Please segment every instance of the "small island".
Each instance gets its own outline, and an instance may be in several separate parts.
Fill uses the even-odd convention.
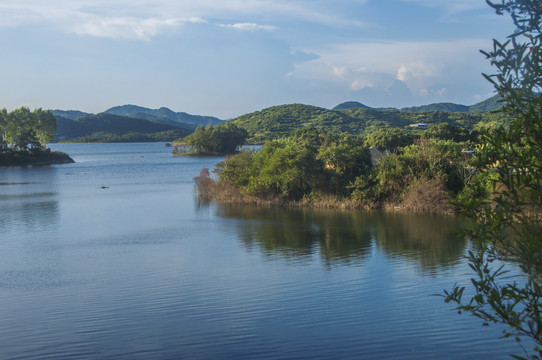
[[[176,156],[212,156],[229,155],[238,153],[240,148],[245,142],[248,135],[247,131],[231,123],[225,123],[218,126],[209,125],[197,127],[193,133],[175,142],[175,146],[171,153]]]
[[[53,134],[56,129],[56,120],[51,111],[39,108],[31,111],[25,106],[10,112],[3,108],[0,112],[0,166],[42,165],[61,164],[75,162],[67,154],[60,152],[52,151],[47,148],[47,143],[53,140]]]

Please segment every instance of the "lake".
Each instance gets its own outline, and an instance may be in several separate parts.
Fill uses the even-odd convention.
[[[395,215],[349,211],[294,210],[208,205],[199,203],[193,193],[193,179],[203,167],[212,168],[221,158],[171,157],[171,149],[160,143],[134,144],[53,144],[50,148],[68,153],[77,163],[53,166],[0,168],[0,359],[505,359],[521,350],[512,339],[499,339],[502,327],[482,327],[481,321],[466,314],[460,316],[437,295],[457,283],[468,284],[471,272],[464,258],[469,243],[454,234],[460,220],[453,217]]]

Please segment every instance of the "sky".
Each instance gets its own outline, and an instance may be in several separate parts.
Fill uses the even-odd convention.
[[[493,88],[481,74],[495,71],[479,50],[491,50],[493,38],[503,40],[513,31],[511,20],[505,16],[499,16],[482,0],[46,0],[0,0],[0,106],[10,110],[23,106],[34,108],[76,110],[97,113],[117,105],[132,104],[152,108],[167,107],[173,110],[228,119],[275,105],[299,103],[329,108],[346,101],[357,101],[372,107],[401,107],[447,102],[470,105],[493,96]]]

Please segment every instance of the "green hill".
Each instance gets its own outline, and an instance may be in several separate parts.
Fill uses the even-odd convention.
[[[232,120],[228,121],[246,130],[249,134],[249,142],[259,143],[269,139],[287,136],[302,127],[311,126],[342,128],[344,124],[352,121],[349,116],[340,112],[333,111],[313,106],[300,104],[284,105],[276,106],[241,116]]]
[[[500,109],[503,105],[502,98],[500,95],[496,95],[492,97],[481,102],[475,104],[469,107],[469,111],[472,112],[487,112],[496,110]]]
[[[55,141],[92,142],[131,142],[154,141],[169,141],[187,135],[193,131],[173,126],[153,122],[146,120],[102,113],[97,115],[91,115],[80,118],[74,120],[61,117],[56,117],[57,123],[57,130],[55,133]]]
[[[314,127],[337,133],[345,132],[353,134],[367,134],[382,128],[409,128],[410,124],[419,123],[430,124],[446,123],[472,129],[482,123],[491,123],[498,124],[507,120],[504,115],[497,113],[475,113],[435,111],[423,112],[404,112],[397,110],[379,110],[363,108],[353,108],[337,111],[330,110],[313,106],[298,104],[292,104],[272,107],[238,117],[228,121],[248,131],[248,143],[261,143],[267,140],[287,136],[291,134],[298,129],[306,127]]]

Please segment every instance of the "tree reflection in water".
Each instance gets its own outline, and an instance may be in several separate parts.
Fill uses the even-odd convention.
[[[389,214],[378,212],[369,212],[311,209],[263,208],[244,206],[219,205],[216,209],[218,215],[224,218],[238,220],[237,229],[240,239],[249,250],[257,247],[268,256],[277,256],[294,261],[312,261],[315,254],[320,256],[324,264],[328,267],[366,261],[373,250],[379,251],[392,259],[397,257],[411,261],[418,265],[422,271],[431,273],[458,263],[465,251],[466,240],[458,237],[454,229],[462,222],[458,217],[419,215]]]

